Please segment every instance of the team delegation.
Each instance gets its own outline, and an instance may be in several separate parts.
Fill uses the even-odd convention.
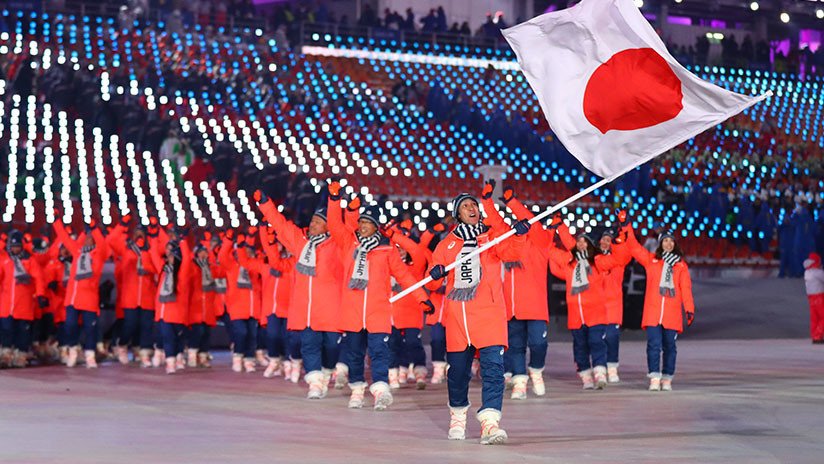
[[[24,367],[34,358],[59,360],[70,368],[82,363],[96,369],[99,352],[100,281],[105,262],[112,257],[117,294],[111,351],[121,364],[133,361],[146,368],[163,366],[169,375],[187,368],[210,368],[210,332],[222,320],[231,338],[233,372],[252,372],[263,366],[263,376],[306,382],[308,399],[324,399],[330,386],[351,389],[348,408],[363,408],[368,391],[374,410],[384,410],[393,403],[393,393],[402,383],[414,382],[419,389],[446,381],[450,417],[448,439],[465,440],[470,380],[480,374],[482,403],[476,414],[483,444],[505,443],[507,435],[500,425],[504,391],[511,388],[511,399],[526,400],[529,387],[535,396],[546,395],[544,380],[548,324],[547,271],[566,282],[567,324],[573,336],[573,358],[584,390],[599,390],[618,382],[623,267],[633,258],[646,269],[647,281],[642,326],[646,330],[649,391],[671,391],[676,362],[676,339],[683,329],[684,311],[688,326],[695,318],[689,270],[674,235],[663,233],[653,253],[639,244],[624,211],[597,240],[579,230],[575,237],[557,214],[545,226],[529,224],[533,214],[519,201],[512,188],[504,188],[501,207],[516,217],[510,229],[493,201],[494,182],[486,182],[479,198],[465,192],[452,201],[452,218],[418,234],[409,221],[386,223],[386,214],[376,205],[362,205],[357,196],[344,203],[341,182],[330,180],[326,202],[315,211],[308,228],[300,228],[282,214],[275,203],[259,190],[254,195],[264,220],[260,227],[196,235],[184,228],[164,228],[152,217],[147,227],[134,226],[128,214],[110,228],[88,223],[79,235],[57,220],[52,241],[12,230],[2,236],[0,259],[0,362],[5,367]],[[429,275],[433,282],[390,305],[389,298]],[[513,228],[514,236],[469,259],[461,259]],[[425,325],[431,327],[431,377],[421,335]],[[455,270],[447,272],[447,266],[460,260]]]

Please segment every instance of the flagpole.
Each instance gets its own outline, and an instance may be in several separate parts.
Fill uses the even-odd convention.
[[[569,197],[530,219],[528,223],[533,224],[552,214],[571,203],[591,193],[595,190],[614,181],[625,174],[657,156],[655,155],[641,160],[617,173],[605,178]],[[456,261],[447,265],[444,271],[449,272],[460,264],[476,256],[507,239],[515,234],[515,229],[511,229]],[[433,281],[432,276],[427,276],[426,278],[407,288],[390,298],[390,303],[393,303]],[[487,214],[498,214],[494,211]]]

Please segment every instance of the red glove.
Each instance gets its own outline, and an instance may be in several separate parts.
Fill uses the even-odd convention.
[[[441,223],[436,223],[432,228],[433,231],[437,233],[441,233],[445,231],[446,230],[446,226],[445,225]]]
[[[407,231],[411,231],[413,229],[414,225],[413,221],[410,219],[406,219],[400,223],[400,227],[405,230]]]
[[[249,235],[248,237],[247,235],[245,242],[247,246],[251,247],[255,247],[255,239],[254,235]]]
[[[225,231],[225,238],[230,241],[234,241],[235,233],[234,229],[229,229]]]
[[[397,228],[393,225],[389,225],[391,226],[383,227],[381,230],[382,234],[386,237],[390,239],[392,238],[397,231]]]
[[[341,185],[339,180],[335,179],[336,180],[331,180],[327,187],[330,198],[335,201],[339,201],[341,197]]]
[[[258,189],[253,194],[253,198],[258,204],[262,204],[267,202],[269,200],[265,193]]]
[[[358,211],[361,206],[361,201],[359,196],[355,196],[348,202],[347,206],[347,210],[351,211],[353,212]]]
[[[619,225],[623,227],[627,224],[627,214],[626,210],[620,210],[617,214],[617,220]]]
[[[143,248],[145,245],[145,241],[144,237],[141,236],[136,238],[135,243],[138,247],[139,248]]]
[[[203,233],[204,240],[208,242],[211,241],[212,235],[212,233],[208,230]]]
[[[131,216],[130,214],[126,214],[122,216],[121,215],[120,223],[124,226],[128,226],[128,225],[131,221]]]
[[[88,225],[90,229],[94,229],[97,227],[97,223],[95,219],[91,218],[88,224]]]
[[[549,229],[554,229],[558,227],[563,221],[562,220],[562,216],[560,212],[556,212],[552,217],[552,219],[549,225]]]
[[[512,200],[515,196],[515,192],[513,187],[509,186],[508,186],[504,188],[504,189],[502,197],[498,198],[505,204],[509,204],[507,203]]]
[[[490,179],[485,182],[481,195],[482,199],[491,199],[496,183],[495,179]]]
[[[258,228],[255,226],[249,226],[247,230],[248,235],[254,235],[258,233]]]
[[[236,243],[241,244],[242,244],[246,241],[246,237],[245,234],[238,234],[236,238]]]

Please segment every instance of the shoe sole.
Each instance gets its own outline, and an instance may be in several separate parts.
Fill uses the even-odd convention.
[[[448,440],[458,441],[462,441],[466,439],[465,435],[465,431],[464,434],[459,436],[456,436],[448,435]]]
[[[501,430],[500,432],[494,435],[481,440],[481,445],[495,445],[504,444],[508,438],[507,434]]]

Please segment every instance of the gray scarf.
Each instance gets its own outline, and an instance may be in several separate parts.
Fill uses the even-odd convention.
[[[210,264],[208,259],[195,259],[195,263],[199,266],[201,271],[201,275],[202,291],[207,292],[212,292],[216,290],[216,282],[212,275]]]
[[[659,294],[666,297],[675,297],[676,293],[673,276],[673,271],[674,265],[678,263],[681,259],[681,257],[673,253],[664,251],[662,254],[662,259],[664,263],[659,286]]]
[[[162,303],[175,302],[177,297],[176,292],[176,285],[173,266],[166,263],[163,267],[163,281],[160,289],[159,300]]]
[[[470,301],[474,299],[482,277],[482,271],[480,255],[476,255],[467,261],[461,263],[456,270],[453,288],[445,298],[455,301]],[[478,247],[477,237],[488,230],[487,226],[479,222],[477,225],[471,225],[462,223],[457,226],[453,233],[464,241],[461,251],[459,253],[456,261],[460,261],[464,257],[474,251]]]
[[[237,282],[237,287],[241,289],[252,289],[252,285],[251,278],[247,269],[241,266],[240,265]]]
[[[26,285],[30,284],[32,280],[30,275],[25,267],[23,266],[22,259],[30,258],[26,252],[22,252],[15,255],[8,253],[13,262],[14,268],[14,275],[15,283],[19,285]]]
[[[132,252],[134,252],[137,258],[137,272],[139,276],[147,275],[149,274],[145,269],[143,265],[142,258],[142,250],[133,240],[129,239],[127,242],[127,245]]]
[[[367,257],[368,253],[379,245],[381,241],[381,236],[378,232],[368,237],[358,237],[359,245],[354,252],[354,265],[349,283],[347,288],[358,290],[363,290],[367,288],[369,277],[369,265]]]
[[[586,291],[589,287],[588,275],[590,275],[592,271],[588,258],[588,253],[585,249],[584,251],[575,251],[575,255],[577,262],[573,273],[571,285],[572,286],[571,293],[572,295],[576,295]]]
[[[316,253],[316,248],[322,243],[330,237],[329,233],[327,233],[307,237],[309,238],[302,251],[298,262],[296,265],[296,271],[307,276],[316,276],[316,262],[317,258]]]
[[[91,252],[95,249],[94,245],[81,248],[79,256],[76,265],[75,280],[84,280],[92,277],[93,275]]]

